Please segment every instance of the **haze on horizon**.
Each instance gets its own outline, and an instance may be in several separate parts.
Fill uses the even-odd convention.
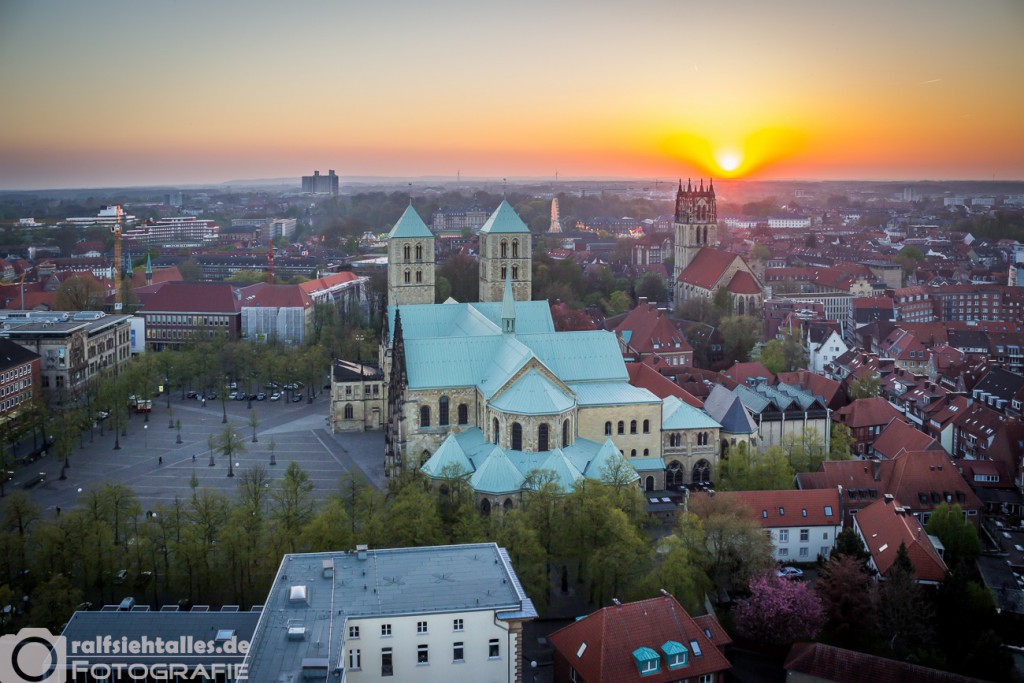
[[[237,178],[293,177],[333,169],[341,176],[549,177],[673,178],[680,176],[831,179],[1024,179],[1024,39],[1024,4],[1018,0],[917,0],[826,3],[815,0],[684,2],[680,0],[508,2],[394,0],[378,3],[325,0],[295,4],[265,1],[14,0],[0,4],[0,87],[7,96],[0,120],[0,189],[16,189],[217,183]]]

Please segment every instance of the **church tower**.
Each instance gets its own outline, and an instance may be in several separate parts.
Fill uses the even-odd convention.
[[[685,190],[680,181],[676,197],[674,220],[674,282],[678,281],[679,274],[688,266],[703,247],[713,247],[718,245],[717,230],[716,201],[712,180],[706,190],[701,179],[699,188],[691,185],[689,179]]]
[[[414,304],[433,304],[435,300],[435,239],[433,234],[410,204],[388,235],[388,305],[399,306]]]
[[[532,240],[530,231],[508,202],[504,200],[483,225],[480,232],[479,298],[480,302],[499,302],[503,300],[505,281],[510,280],[513,297],[517,301],[530,301],[532,296]]]

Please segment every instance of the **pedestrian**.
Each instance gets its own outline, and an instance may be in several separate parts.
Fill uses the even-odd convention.
[[[193,454],[192,457],[193,462],[196,462],[196,454]]]
[[[55,510],[56,514],[56,516],[60,516],[61,512],[61,509],[58,505]]]
[[[163,461],[162,456],[159,456],[158,460],[158,464],[161,465]]]

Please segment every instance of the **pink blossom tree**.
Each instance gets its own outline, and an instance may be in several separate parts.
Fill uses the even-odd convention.
[[[740,602],[735,611],[736,628],[739,635],[763,644],[783,645],[799,640],[813,639],[823,626],[826,617],[824,608],[817,594],[804,583],[780,578],[771,573],[760,573],[751,579],[749,586],[752,594],[749,598]]]

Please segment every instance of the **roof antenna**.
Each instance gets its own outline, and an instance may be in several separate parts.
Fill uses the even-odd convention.
[[[507,178],[503,178],[503,199],[505,199],[507,194]]]

